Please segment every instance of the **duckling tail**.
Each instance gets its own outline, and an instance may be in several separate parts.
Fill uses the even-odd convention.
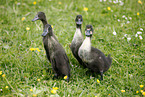
[[[111,67],[112,59],[110,53],[107,58],[108,61]]]

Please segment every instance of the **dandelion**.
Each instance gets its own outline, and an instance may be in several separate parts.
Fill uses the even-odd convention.
[[[136,91],[136,93],[139,93],[139,91]]]
[[[37,50],[38,52],[42,51],[38,48],[34,49]]]
[[[137,1],[139,2],[137,3],[142,4],[142,1],[140,0]]]
[[[141,90],[139,91],[142,93],[145,91]]]
[[[40,79],[37,79],[37,81],[40,81]]]
[[[137,12],[138,17],[139,16],[139,12]]]
[[[67,79],[67,76],[64,76],[64,79]]]
[[[37,50],[35,49],[37,48],[31,48],[28,50],[33,51]]]
[[[33,91],[33,89],[30,89],[30,91]]]
[[[58,90],[60,88],[56,87],[51,88],[54,90]]]
[[[85,11],[88,11],[88,8],[86,7],[85,6],[83,10]]]
[[[2,77],[5,77],[7,75],[3,74]]]
[[[117,32],[113,31],[113,35],[116,35],[116,33]]]
[[[56,92],[56,90],[51,90],[51,93],[55,94]]]
[[[125,90],[121,90],[121,92],[125,92]]]
[[[27,18],[24,17],[23,16],[21,20],[23,21]]]
[[[141,89],[142,87],[143,89],[144,85],[139,85]]]
[[[36,5],[36,1],[35,2],[34,0],[33,5]]]
[[[97,79],[97,83],[100,83],[99,79]]]
[[[31,29],[28,27],[26,27],[27,32],[29,30]]]
[[[57,3],[60,5],[63,3],[59,2]]]
[[[141,94],[145,96],[145,92],[144,92]]]
[[[9,86],[4,87],[7,89],[8,87]]]
[[[127,41],[130,41],[132,39],[129,37],[128,36]]]
[[[38,95],[34,94],[33,93],[33,97],[36,97]]]
[[[55,26],[51,25],[52,28]]]
[[[138,31],[137,34],[142,34],[142,32]]]
[[[2,75],[2,71],[0,71],[0,75]]]
[[[106,8],[109,10],[111,10],[111,8],[109,7]]]
[[[143,39],[141,35],[139,35],[139,38],[142,40]]]
[[[108,95],[110,95],[109,93]]]

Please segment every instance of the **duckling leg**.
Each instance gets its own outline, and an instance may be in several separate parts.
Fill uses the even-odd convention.
[[[103,71],[100,71],[101,79],[99,80],[103,80]]]

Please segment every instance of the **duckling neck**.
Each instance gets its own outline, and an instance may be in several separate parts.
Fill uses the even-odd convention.
[[[91,41],[90,37],[86,37],[82,44],[80,48],[86,51],[86,52],[90,52],[91,50]]]
[[[41,20],[43,24],[43,29],[44,29],[46,24],[48,24],[46,20],[45,18],[45,20]]]

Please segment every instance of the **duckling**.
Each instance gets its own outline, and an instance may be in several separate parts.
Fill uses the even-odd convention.
[[[82,32],[81,31],[81,27],[83,20],[82,15],[77,15],[75,20],[76,24],[76,31],[73,38],[72,42],[70,46],[70,48],[75,58],[78,60],[79,64],[81,64],[85,69],[86,67],[79,56],[78,55],[78,51],[84,39],[83,38]]]
[[[101,76],[101,80],[103,80],[103,73],[109,69],[111,65],[112,61],[112,58],[111,58],[109,53],[108,57],[105,56],[103,52],[102,52],[98,49],[91,46],[91,38],[93,33],[93,29],[92,25],[87,25],[85,31],[86,38],[85,39],[79,49],[78,54],[79,56],[88,68],[92,71],[96,73],[99,73]]]
[[[34,21],[39,19],[40,20],[44,23],[43,24],[44,29],[42,34],[43,38],[43,42],[47,57],[50,62],[52,66],[52,68],[55,73],[55,77],[62,76],[67,76],[67,80],[69,83],[70,73],[70,69],[69,60],[65,52],[65,51],[61,45],[58,41],[53,33],[52,28],[50,24],[45,24],[48,23],[44,20],[46,20],[45,14],[43,12],[39,12],[38,15],[35,15],[39,17],[38,18],[36,17],[32,20]]]

